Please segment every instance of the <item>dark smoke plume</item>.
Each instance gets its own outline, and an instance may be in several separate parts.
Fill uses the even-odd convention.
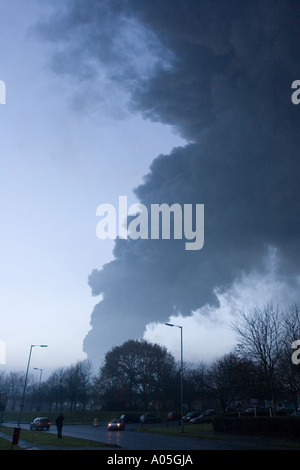
[[[84,341],[84,349],[92,360],[99,363],[107,350],[129,338],[142,337],[147,322],[166,321],[175,312],[187,315],[206,304],[216,305],[215,288],[225,290],[243,274],[264,271],[264,260],[269,247],[277,248],[280,263],[279,276],[292,284],[299,272],[300,110],[291,100],[293,80],[300,79],[299,55],[300,47],[299,29],[300,3],[296,1],[176,0],[111,0],[107,1],[71,0],[62,8],[58,5],[53,18],[43,25],[43,36],[59,45],[53,59],[53,66],[58,73],[74,74],[84,83],[90,83],[94,99],[101,101],[105,99],[97,89],[100,72],[114,89],[120,89],[131,112],[141,113],[147,119],[172,125],[189,143],[184,147],[176,148],[168,155],[160,155],[155,158],[143,183],[134,190],[138,200],[149,208],[152,203],[205,203],[205,242],[202,250],[185,252],[183,240],[116,240],[113,261],[92,272],[88,278],[93,295],[102,295],[103,299],[95,306],[91,319],[91,329]]]

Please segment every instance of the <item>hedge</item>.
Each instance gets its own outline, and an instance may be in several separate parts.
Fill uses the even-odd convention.
[[[300,418],[294,417],[243,417],[245,416],[237,417],[226,417],[216,415],[213,419],[213,429],[215,432],[235,434],[269,436],[284,437],[292,437],[296,438],[300,437]]]

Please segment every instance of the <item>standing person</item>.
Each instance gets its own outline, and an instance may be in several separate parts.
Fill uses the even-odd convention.
[[[61,412],[60,415],[57,417],[56,422],[58,438],[61,438],[62,436],[62,432],[64,416],[63,416]]]

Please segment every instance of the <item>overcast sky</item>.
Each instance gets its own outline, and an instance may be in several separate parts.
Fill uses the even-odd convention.
[[[0,341],[5,345],[6,359],[0,370],[25,369],[31,344],[49,344],[47,349],[35,348],[31,366],[51,370],[88,357],[97,368],[109,349],[129,339],[143,337],[167,346],[178,359],[180,351],[179,332],[163,324],[170,321],[183,327],[185,361],[204,361],[230,350],[236,341],[228,325],[239,310],[270,301],[283,306],[299,300],[299,152],[300,106],[291,103],[291,83],[300,78],[299,2],[295,1],[108,0],[27,0],[0,1],[1,80],[6,83],[6,104],[1,104],[0,176],[1,218],[0,251]],[[96,235],[96,208],[107,202],[117,207],[120,195],[127,195],[129,205],[139,201],[150,208],[151,204],[205,204],[205,241],[202,250],[186,251],[184,240],[100,240]]]

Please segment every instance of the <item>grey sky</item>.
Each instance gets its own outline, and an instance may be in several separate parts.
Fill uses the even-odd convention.
[[[33,349],[32,366],[43,368],[45,378],[47,370],[67,365],[87,356],[82,350],[82,342],[89,329],[90,314],[97,300],[91,296],[88,275],[95,266],[100,266],[112,259],[113,241],[100,242],[96,236],[96,207],[103,202],[116,202],[120,192],[127,195],[130,203],[137,201],[131,189],[143,176],[152,160],[161,150],[168,152],[183,140],[173,133],[169,126],[147,122],[140,117],[131,113],[117,100],[118,107],[123,110],[122,115],[115,111],[113,103],[97,107],[92,114],[81,112],[74,97],[77,92],[84,94],[84,88],[74,80],[56,74],[51,67],[52,54],[60,48],[43,42],[35,30],[42,18],[48,18],[52,6],[51,2],[13,0],[9,2],[0,1],[1,12],[0,19],[1,64],[0,79],[6,81],[7,103],[0,106],[1,131],[0,148],[0,188],[1,210],[0,255],[0,340],[5,344],[6,364],[0,364],[0,369],[25,369],[31,344],[45,343],[50,346],[46,349]]]

